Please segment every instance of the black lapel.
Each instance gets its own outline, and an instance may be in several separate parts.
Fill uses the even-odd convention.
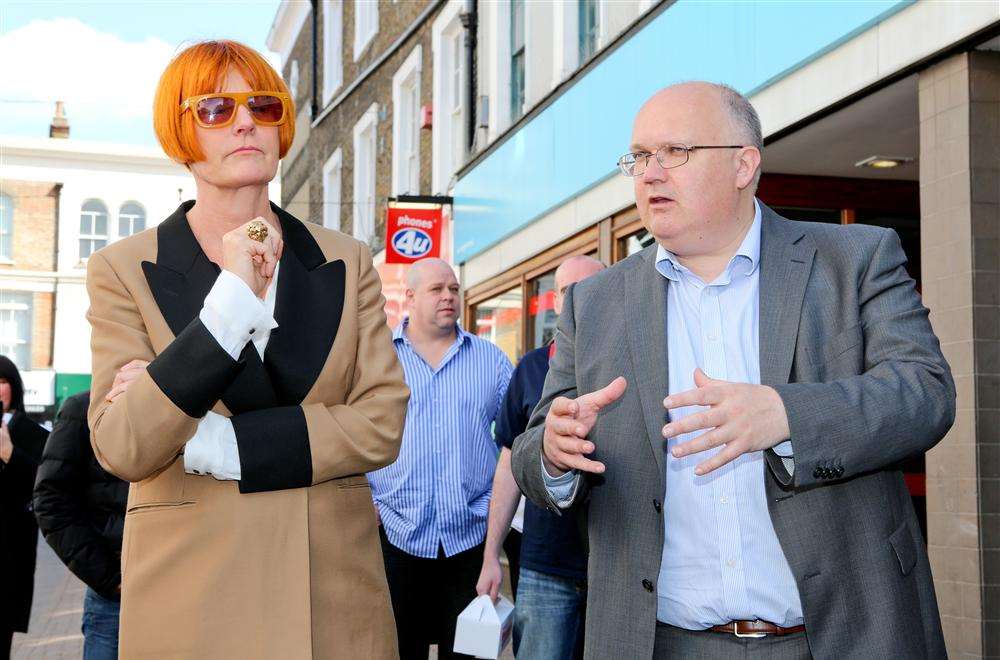
[[[762,218],[759,293],[759,356],[761,384],[773,386],[787,383],[792,365],[804,295],[816,250],[803,229],[794,222],[781,217],[761,203]]]
[[[272,204],[272,209],[280,220],[285,248],[280,262],[275,317],[279,327],[272,331],[265,355],[264,364],[270,376],[281,405],[297,405],[305,398],[318,377],[329,356],[340,325],[344,302],[346,267],[343,259],[329,262],[310,232],[301,221]]]
[[[666,410],[662,403],[668,392],[668,348],[666,332],[667,314],[667,288],[669,281],[655,269],[656,244],[645,249],[629,273],[626,288],[629,303],[628,307],[637,317],[627,324],[633,371],[637,382],[628,383],[628,387],[637,387],[647,428],[647,438],[661,477],[661,487],[665,476],[664,441],[661,430],[666,421]]]
[[[206,257],[190,228],[185,214],[194,206],[194,201],[186,201],[168,218],[157,227],[157,258],[155,263],[146,261],[141,264],[155,301],[174,335],[178,335],[198,316],[207,295],[217,279],[220,269]],[[249,342],[240,356],[245,365],[239,375],[221,398],[229,410],[234,414],[276,405],[277,401],[270,379],[253,344]]]

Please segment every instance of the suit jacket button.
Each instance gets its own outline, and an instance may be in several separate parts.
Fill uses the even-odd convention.
[[[835,476],[838,477],[842,476],[844,472],[844,468],[842,466],[838,466],[835,471]]]
[[[821,467],[816,467],[813,472],[813,477],[817,479],[820,479],[824,477],[824,469]]]
[[[642,581],[642,585],[646,591],[652,593],[654,589],[653,584],[647,579],[643,579]]]
[[[659,513],[662,511],[662,507],[660,502],[658,499],[654,499],[653,502],[653,506],[656,512]]]

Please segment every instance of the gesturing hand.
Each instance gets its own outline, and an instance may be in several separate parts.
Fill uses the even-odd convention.
[[[107,402],[112,402],[119,396],[125,392],[128,388],[138,377],[144,373],[149,362],[142,360],[133,360],[120,368],[116,375],[111,389],[106,396]]]
[[[223,235],[222,240],[223,247],[222,268],[233,273],[242,279],[258,298],[262,299],[283,251],[283,242],[275,229],[262,217],[258,217],[244,225]],[[267,237],[261,242],[250,238],[247,233],[247,227],[252,222],[262,222],[267,228]]]
[[[543,459],[546,468],[552,476],[558,476],[573,469],[595,473],[602,473],[606,469],[602,463],[588,459],[583,455],[592,453],[596,446],[586,438],[596,422],[598,413],[605,407],[620,398],[627,388],[626,378],[619,377],[603,388],[575,399],[559,397],[554,400],[546,417],[543,441]]]
[[[672,448],[672,455],[677,458],[723,445],[723,450],[696,466],[695,473],[700,476],[719,468],[743,454],[768,449],[789,438],[790,433],[785,407],[777,391],[768,386],[723,381],[710,378],[697,368],[694,374],[696,388],[667,397],[663,403],[668,410],[689,406],[707,406],[708,410],[695,413],[663,426],[663,436],[667,439],[702,429],[714,429]]]

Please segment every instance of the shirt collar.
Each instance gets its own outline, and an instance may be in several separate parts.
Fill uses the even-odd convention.
[[[753,222],[751,226],[722,276],[728,280],[731,270],[735,263],[742,261],[750,265],[744,272],[748,276],[754,272],[759,264],[762,216],[759,201],[755,197],[754,202],[755,213]],[[666,278],[675,281],[679,280],[683,274],[691,272],[679,262],[675,254],[665,249],[662,245],[658,244],[655,264],[658,271]]]
[[[409,346],[410,342],[404,331],[410,321],[407,315],[396,327],[392,332],[393,342],[400,341]],[[460,322],[456,322],[456,343],[465,343],[467,339],[471,338],[473,335],[462,328]]]

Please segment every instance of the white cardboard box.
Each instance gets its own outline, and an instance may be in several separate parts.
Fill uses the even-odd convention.
[[[488,594],[476,598],[460,613],[457,620],[454,652],[493,660],[497,659],[511,639],[514,605],[501,595],[495,606]]]

